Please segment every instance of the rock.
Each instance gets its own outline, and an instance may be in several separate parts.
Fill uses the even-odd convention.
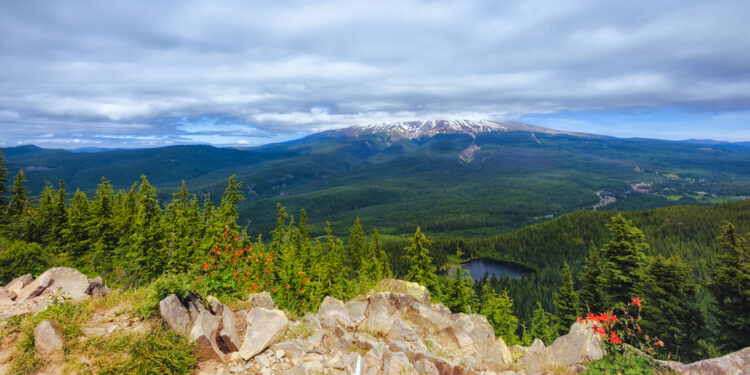
[[[367,301],[361,301],[353,300],[345,303],[346,310],[350,318],[355,325],[359,324],[367,317],[365,315],[368,305]]]
[[[284,313],[278,310],[270,310],[258,307],[253,309],[248,313],[246,334],[239,352],[243,359],[248,360],[267,348],[284,334],[288,326],[288,321]]]
[[[213,315],[207,310],[202,310],[194,323],[189,336],[191,340],[195,342],[195,352],[199,360],[218,360],[223,362],[225,360],[224,355],[218,346],[217,341],[217,336],[221,320],[220,318]]]
[[[219,339],[222,349],[226,349],[225,352],[233,352],[238,350],[241,344],[238,336],[233,312],[228,308],[222,305],[222,322],[221,329],[219,333]]]
[[[4,288],[7,292],[11,292],[16,295],[26,286],[31,283],[34,279],[31,274],[24,274],[10,281]]]
[[[394,279],[382,279],[367,295],[373,295],[382,292],[390,292],[413,296],[420,302],[426,304],[430,304],[430,296],[427,288],[416,283]]]
[[[529,349],[530,352],[538,352],[536,353],[543,351],[546,347],[544,343],[541,339],[537,338],[536,337],[533,342]]]
[[[413,323],[417,333],[424,337],[425,336],[446,328],[450,326],[453,321],[450,312],[446,314],[442,309],[427,305],[420,304],[416,304],[408,307],[404,316],[405,320]]]
[[[22,302],[27,300],[38,296],[44,291],[52,284],[52,280],[51,275],[46,272],[32,282],[27,285],[17,293],[15,301]]]
[[[410,326],[405,323],[402,319],[396,318],[393,322],[387,336],[390,340],[412,342],[419,341],[420,337],[416,333]]]
[[[89,296],[86,292],[89,286],[89,279],[83,274],[75,269],[67,267],[57,267],[49,269],[43,273],[20,292],[17,299],[20,301],[23,294],[23,299],[33,298],[41,294],[45,289],[49,290],[51,294],[58,296],[64,296],[76,301],[81,300]]]
[[[569,333],[556,339],[547,349],[548,357],[550,358],[552,365],[563,367],[584,363],[600,359],[604,356],[604,352],[601,346],[601,337],[591,329],[582,324],[576,322],[572,325]]]
[[[221,303],[218,299],[212,296],[208,296],[206,299],[208,306],[209,311],[214,315],[219,316],[223,315],[223,311],[225,307],[225,305]]]
[[[191,330],[192,324],[192,320],[187,309],[182,304],[175,294],[171,294],[162,300],[159,304],[160,313],[163,320],[175,331],[184,335],[188,335]]]
[[[90,279],[88,281],[89,283],[87,288],[84,293],[93,297],[97,298],[105,296],[109,293],[109,289],[105,286],[101,277],[97,276],[96,278]]]
[[[390,331],[393,320],[392,314],[393,316],[396,312],[389,300],[390,293],[386,292],[378,293],[372,296],[368,297],[368,306],[366,314],[367,317],[362,321],[358,327],[358,330],[366,332],[374,336],[384,336]]]
[[[16,298],[16,293],[12,291],[7,290],[4,288],[0,288],[0,305],[10,304],[14,304],[13,303]]]
[[[326,296],[319,307],[318,314],[320,316],[326,316],[336,321],[337,323],[346,328],[353,328],[354,324],[350,318],[343,302],[330,296]]]
[[[746,374],[750,368],[750,346],[738,351],[721,357],[703,360],[687,364],[671,361],[663,361],[657,360],[656,362],[661,365],[682,374],[693,375],[737,375]]]
[[[304,356],[305,352],[305,348],[296,341],[282,341],[284,342],[279,342],[272,345],[271,348],[273,350],[277,353],[281,353],[288,358],[300,358]]]
[[[498,371],[507,367],[508,364],[503,362],[500,348],[496,345],[494,331],[484,316],[475,315],[457,314],[458,318],[453,323],[450,327],[440,330],[435,336],[437,340],[442,346],[462,359],[462,361],[473,360],[477,371]]]
[[[200,296],[190,291],[185,299],[185,305],[192,320],[195,321],[202,311],[208,311],[202,304],[200,300]]]
[[[435,364],[425,358],[417,360],[414,367],[417,373],[427,375],[440,375],[439,371]]]
[[[390,375],[398,375],[415,374],[416,372],[414,368],[407,357],[405,353],[401,352],[395,352],[387,351],[384,356],[383,370],[383,374]]]
[[[502,337],[497,337],[495,341],[498,348],[500,354],[500,358],[502,362],[506,367],[511,365],[513,362],[513,358],[511,352],[504,341]]]
[[[34,332],[35,347],[38,352],[42,354],[49,354],[62,351],[63,347],[63,340],[61,331],[54,323],[48,320],[44,320],[35,327]]]
[[[248,296],[248,300],[252,307],[259,307],[271,310],[276,308],[275,302],[273,300],[269,292],[268,291],[260,293],[250,293]]]

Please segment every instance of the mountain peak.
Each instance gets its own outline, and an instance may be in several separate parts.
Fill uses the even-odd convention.
[[[583,135],[581,134],[554,130],[513,121],[503,121],[503,122],[483,120],[424,120],[416,121],[381,123],[359,125],[323,132],[324,135],[333,136],[359,136],[377,134],[386,134],[392,137],[410,139],[426,137],[431,137],[438,134],[455,133],[469,134],[473,136],[480,133],[521,131],[554,134],[560,134]]]

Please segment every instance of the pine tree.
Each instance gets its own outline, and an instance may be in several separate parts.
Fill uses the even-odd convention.
[[[646,258],[644,251],[649,247],[642,232],[633,226],[631,221],[625,219],[619,212],[607,227],[610,231],[611,238],[602,250],[605,260],[605,264],[603,277],[606,290],[612,304],[625,304],[633,297],[635,286],[641,276],[641,269],[645,264]]]
[[[357,217],[354,224],[350,229],[349,239],[347,245],[347,259],[351,268],[359,273],[362,259],[366,256],[366,251],[365,234],[363,230],[358,217]]]
[[[66,228],[63,232],[63,238],[68,258],[76,265],[83,265],[89,262],[86,256],[91,243],[91,235],[89,229],[89,224],[91,220],[91,215],[89,209],[89,203],[85,194],[79,190],[76,190],[68,210],[68,224]]]
[[[574,289],[574,284],[573,277],[567,262],[564,263],[562,278],[562,284],[558,290],[554,295],[554,303],[557,310],[557,317],[560,324],[558,328],[558,333],[563,334],[567,332],[571,324],[576,321],[579,312],[578,308],[579,304],[578,295]]]
[[[707,287],[715,299],[714,304],[718,318],[720,334],[720,342],[726,351],[735,351],[750,345],[750,251],[749,240],[736,234],[734,226],[730,223],[725,222],[721,224],[721,234],[718,239],[719,245],[719,253],[717,261]]]
[[[404,248],[406,254],[403,257],[406,261],[409,267],[408,272],[405,277],[406,280],[416,282],[428,288],[435,300],[440,300],[441,292],[440,287],[436,273],[436,268],[432,263],[432,259],[428,247],[432,243],[422,233],[418,226],[414,236],[411,240],[410,246]]]
[[[167,259],[162,249],[161,212],[156,199],[155,189],[147,180],[146,176],[142,176],[138,194],[137,209],[133,223],[134,229],[131,239],[131,244],[129,253],[135,269],[132,275],[136,282],[148,281],[162,273],[166,265]]]
[[[516,333],[518,326],[518,319],[513,315],[512,311],[513,301],[508,295],[507,289],[503,291],[503,294],[497,294],[490,281],[486,280],[482,286],[481,301],[482,299],[481,314],[485,316],[493,327],[496,335],[502,337],[507,345],[514,345],[520,343]]]
[[[553,342],[556,337],[555,331],[551,324],[550,314],[545,311],[539,302],[537,302],[537,309],[534,311],[532,319],[531,326],[529,333],[532,338],[539,338],[548,346]]]
[[[6,216],[10,219],[18,218],[29,205],[27,195],[27,191],[24,185],[26,181],[24,175],[23,170],[19,170],[16,176],[13,184],[11,188],[11,198],[6,210]]]
[[[583,271],[580,275],[581,284],[581,288],[578,293],[581,305],[578,311],[585,312],[603,312],[607,308],[605,301],[603,277],[603,267],[601,262],[599,249],[592,243],[588,258],[586,260]]]
[[[690,278],[690,268],[678,257],[664,258],[661,254],[651,258],[642,278],[637,287],[639,297],[643,299],[642,326],[651,335],[657,337],[663,341],[667,350],[679,356],[683,360],[694,360],[700,357],[701,348],[696,338],[705,337],[705,318],[696,305],[697,287]]]
[[[0,214],[5,214],[6,203],[6,199],[8,176],[8,171],[6,165],[4,153],[0,146]],[[4,216],[0,215],[0,224],[3,224],[1,219]]]
[[[476,293],[473,286],[474,283],[468,271],[464,270],[459,262],[450,272],[449,281],[444,293],[444,298],[446,306],[450,308],[453,312],[472,313],[472,307],[476,313]],[[456,254],[459,258],[463,255],[459,248]]]
[[[221,227],[228,226],[231,230],[235,231],[239,229],[236,222],[239,216],[237,204],[245,199],[240,191],[243,182],[236,180],[236,175],[231,175],[228,180],[227,186],[224,192],[218,212],[219,216],[219,223]]]
[[[393,277],[393,273],[391,269],[390,262],[388,256],[383,247],[380,238],[377,228],[374,228],[373,232],[371,236],[371,246],[370,251],[377,255],[378,263],[380,267],[379,274],[379,279],[389,278]]]

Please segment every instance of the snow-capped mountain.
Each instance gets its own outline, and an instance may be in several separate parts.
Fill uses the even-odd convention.
[[[461,133],[473,135],[491,132],[510,132],[517,131],[552,134],[565,134],[583,136],[591,136],[586,134],[561,131],[530,125],[524,123],[508,121],[500,122],[484,120],[427,120],[425,121],[417,121],[382,123],[359,125],[323,132],[322,135],[333,136],[357,136],[379,134],[385,134],[392,137],[409,139],[431,137],[437,134],[452,133]]]

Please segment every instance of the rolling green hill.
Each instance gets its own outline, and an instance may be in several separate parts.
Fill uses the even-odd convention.
[[[168,200],[184,178],[190,190],[219,199],[227,177],[235,173],[244,185],[240,223],[249,223],[261,233],[275,226],[276,204],[280,202],[293,212],[306,208],[314,234],[321,234],[324,220],[330,220],[335,228],[347,228],[357,215],[392,237],[412,232],[418,224],[431,235],[492,235],[529,225],[579,209],[590,208],[600,202],[599,191],[618,200],[599,209],[635,209],[682,204],[713,203],[735,200],[750,193],[750,149],[730,144],[711,145],[643,139],[622,139],[556,131],[515,123],[495,130],[496,122],[459,122],[441,122],[409,123],[406,131],[403,124],[359,127],[321,133],[294,141],[248,149],[218,148],[207,146],[180,146],[151,149],[78,153],[25,146],[5,149],[10,174],[23,167],[33,192],[39,192],[45,181],[65,180],[66,186],[92,192],[103,175],[116,187],[126,189],[144,173],[158,189],[162,201]],[[648,194],[633,192],[632,184],[650,183]]]

